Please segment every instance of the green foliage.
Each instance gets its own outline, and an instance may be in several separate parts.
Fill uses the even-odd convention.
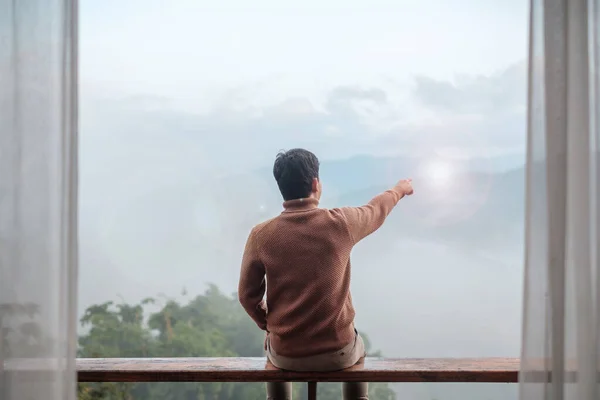
[[[235,295],[227,296],[212,284],[203,294],[191,299],[184,298],[183,302],[167,299],[161,303],[156,299],[147,299],[138,304],[115,304],[111,302],[90,306],[81,319],[83,333],[79,338],[79,357],[234,357],[263,357],[264,335],[244,312]],[[265,398],[265,386],[261,383],[243,384],[225,383],[87,383],[78,385],[78,400],[228,400],[249,400]],[[321,384],[319,386],[319,400],[340,399],[340,384]],[[385,384],[372,384],[370,390],[371,399],[396,399],[393,391]],[[294,399],[306,398],[306,384],[294,384]]]

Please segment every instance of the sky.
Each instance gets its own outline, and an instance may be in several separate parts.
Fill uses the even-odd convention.
[[[388,80],[390,85],[402,85],[414,75],[422,75],[433,79],[450,80],[461,74],[494,74],[524,59],[526,46],[526,1],[458,0],[417,1],[313,0],[282,3],[275,0],[262,0],[251,2],[227,0],[216,2],[185,0],[169,1],[141,0],[95,2],[89,0],[81,2],[82,79],[94,87],[134,94],[148,94],[189,99],[195,93],[200,99],[217,96],[228,87],[260,91],[264,102],[281,101],[294,92],[299,96],[316,96],[328,87],[347,84],[370,85]]]
[[[115,129],[106,121],[143,119],[157,131],[159,125],[174,135],[184,131],[201,132],[180,147],[228,148],[230,154],[248,165],[268,164],[277,150],[301,144],[319,152],[324,158],[343,158],[359,153],[381,154],[413,151],[432,141],[451,142],[471,154],[485,152],[491,155],[524,152],[527,1],[460,0],[454,1],[313,0],[289,2],[228,0],[216,2],[186,0],[168,1],[150,0],[104,1],[83,0],[81,6],[81,89],[83,124],[90,127],[82,145],[98,148]],[[187,152],[173,144],[173,152]]]

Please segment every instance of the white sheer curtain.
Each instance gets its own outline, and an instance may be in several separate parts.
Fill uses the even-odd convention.
[[[596,0],[531,0],[527,186],[526,251],[522,357],[521,361],[520,396],[522,400],[561,399],[598,400],[598,302],[599,298],[598,253],[598,151],[598,9]]]
[[[77,161],[76,128],[77,15],[76,0],[0,0],[0,400],[29,400],[33,399],[62,400],[75,399],[76,301],[76,217],[77,213],[76,182]]]

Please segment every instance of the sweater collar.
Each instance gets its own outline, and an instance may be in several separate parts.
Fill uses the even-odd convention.
[[[314,209],[318,207],[319,201],[314,198],[302,198],[286,201],[283,203],[284,211],[282,212],[293,212],[306,211]]]

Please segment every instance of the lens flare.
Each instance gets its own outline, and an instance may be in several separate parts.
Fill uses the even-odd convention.
[[[412,215],[428,225],[440,228],[446,226],[465,223],[485,205],[488,200],[491,182],[491,174],[477,171],[477,167],[472,164],[476,158],[471,155],[464,155],[443,151],[438,148],[426,148],[412,159],[413,166],[404,169],[413,171],[413,184],[418,202],[414,202]]]
[[[449,185],[453,175],[452,167],[449,163],[441,161],[432,162],[425,166],[425,176],[431,185],[435,187],[446,187]]]

